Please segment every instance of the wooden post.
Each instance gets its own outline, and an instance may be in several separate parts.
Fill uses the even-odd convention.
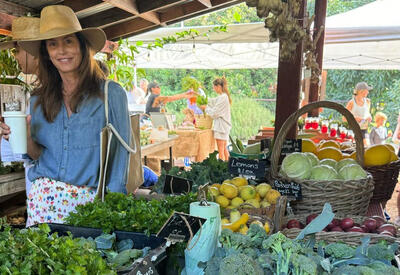
[[[302,67],[303,46],[303,42],[298,44],[298,45],[292,60],[293,61],[285,61],[279,60],[278,71],[277,93],[275,119],[275,127],[274,136],[276,137],[282,125],[291,114],[299,109],[300,101],[299,103],[301,83]],[[307,4],[307,0],[303,0],[299,18],[304,18]],[[288,133],[287,138],[295,138],[296,134],[297,124]],[[299,24],[304,25],[304,20],[299,20]]]
[[[316,60],[318,64],[321,71],[322,71],[323,55],[323,50],[325,35],[325,24],[327,5],[327,0],[316,0],[315,3],[315,16],[313,37],[315,38],[321,27],[322,26],[324,28],[317,42],[316,47]],[[320,83],[316,83],[312,82],[310,86],[309,103],[314,102],[319,100],[319,93]],[[307,115],[309,116],[318,117],[319,113],[319,109],[315,109]]]

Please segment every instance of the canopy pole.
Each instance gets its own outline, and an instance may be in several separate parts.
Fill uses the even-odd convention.
[[[291,61],[284,61],[279,58],[278,70],[277,93],[275,117],[275,128],[274,133],[275,139],[283,124],[291,114],[299,109],[302,68],[303,46],[303,42],[300,42],[297,47],[293,57]],[[299,24],[304,27],[305,22],[304,21],[306,10],[307,0],[303,0],[299,16],[303,20],[299,20]],[[292,139],[296,137],[297,122],[288,133],[287,138]],[[279,50],[281,52],[281,46]]]
[[[325,36],[325,23],[327,7],[327,0],[319,0],[315,2],[315,18],[314,25],[315,27],[313,33],[313,38],[315,39],[321,27],[323,28],[320,36],[317,42],[316,47],[316,62],[317,62],[321,73],[322,71],[323,55],[323,51]],[[321,80],[318,82],[311,81],[308,101],[309,103],[314,102],[319,100],[319,96],[321,84]],[[319,109],[313,109],[307,116],[318,117],[319,113]]]

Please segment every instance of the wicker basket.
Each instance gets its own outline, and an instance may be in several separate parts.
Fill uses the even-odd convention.
[[[400,239],[397,237],[393,237],[385,235],[370,233],[346,232],[325,232],[323,231],[316,233],[316,240],[322,240],[328,242],[328,243],[341,242],[351,245],[359,245],[361,242],[361,238],[366,236],[370,236],[370,243],[373,244],[385,239],[389,243],[393,243],[395,242],[400,243]],[[291,229],[283,228],[287,223],[291,219],[296,219],[305,224],[306,215],[300,215],[298,216],[287,216],[282,219],[281,225],[282,233],[289,238],[295,239],[301,230],[302,229],[293,228]],[[362,216],[345,216],[352,218],[355,222],[360,224],[368,217]],[[400,228],[393,224],[397,230],[397,236],[400,236]],[[339,219],[344,218],[344,216],[334,216]]]
[[[400,160],[393,162],[386,165],[378,166],[367,167],[365,168],[373,177],[375,187],[371,201],[378,202],[385,202],[389,200],[392,196],[393,191],[398,181],[398,177],[400,168]]]
[[[196,123],[196,127],[198,128],[200,127],[206,129],[210,129],[212,128],[213,120],[209,115],[195,114]]]
[[[307,180],[301,181],[290,179],[290,181],[294,181],[300,184],[302,188],[302,200],[293,202],[292,201],[291,205],[295,214],[307,214],[322,211],[324,204],[328,201],[336,213],[341,213],[345,215],[366,215],[374,187],[372,177],[369,173],[366,179],[343,181],[344,180],[324,181],[319,181]],[[330,101],[321,101],[308,104],[289,116],[278,133],[272,152],[271,159],[271,179],[273,185],[273,179],[285,179],[278,174],[278,164],[282,146],[288,132],[297,121],[300,116],[314,109],[322,107],[336,110],[345,116],[350,126],[353,130],[355,134],[357,157],[358,163],[363,167],[364,158],[364,151],[362,134],[358,124],[351,113],[341,105]]]

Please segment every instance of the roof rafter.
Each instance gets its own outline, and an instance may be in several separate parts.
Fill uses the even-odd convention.
[[[161,23],[160,20],[159,15],[155,12],[151,11],[143,13],[140,13],[137,7],[136,0],[102,0],[114,6],[131,13],[132,14],[140,17],[146,20],[158,25]]]
[[[211,8],[212,6],[211,0],[196,0],[208,8]]]
[[[29,8],[21,5],[6,1],[2,0],[0,0],[0,13],[3,13],[14,16],[26,16],[28,13],[35,14],[38,12],[35,9]]]
[[[103,29],[106,34],[108,39],[111,40],[117,40],[117,39],[132,35],[134,33],[136,33],[157,26],[152,23],[142,18],[136,18],[132,20],[131,20],[118,24],[113,25],[103,28]]]

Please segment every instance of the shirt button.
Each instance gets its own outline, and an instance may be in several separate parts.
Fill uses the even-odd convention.
[[[67,130],[69,128],[66,126],[64,126],[64,130]]]
[[[64,146],[64,150],[67,150],[67,146]]]

